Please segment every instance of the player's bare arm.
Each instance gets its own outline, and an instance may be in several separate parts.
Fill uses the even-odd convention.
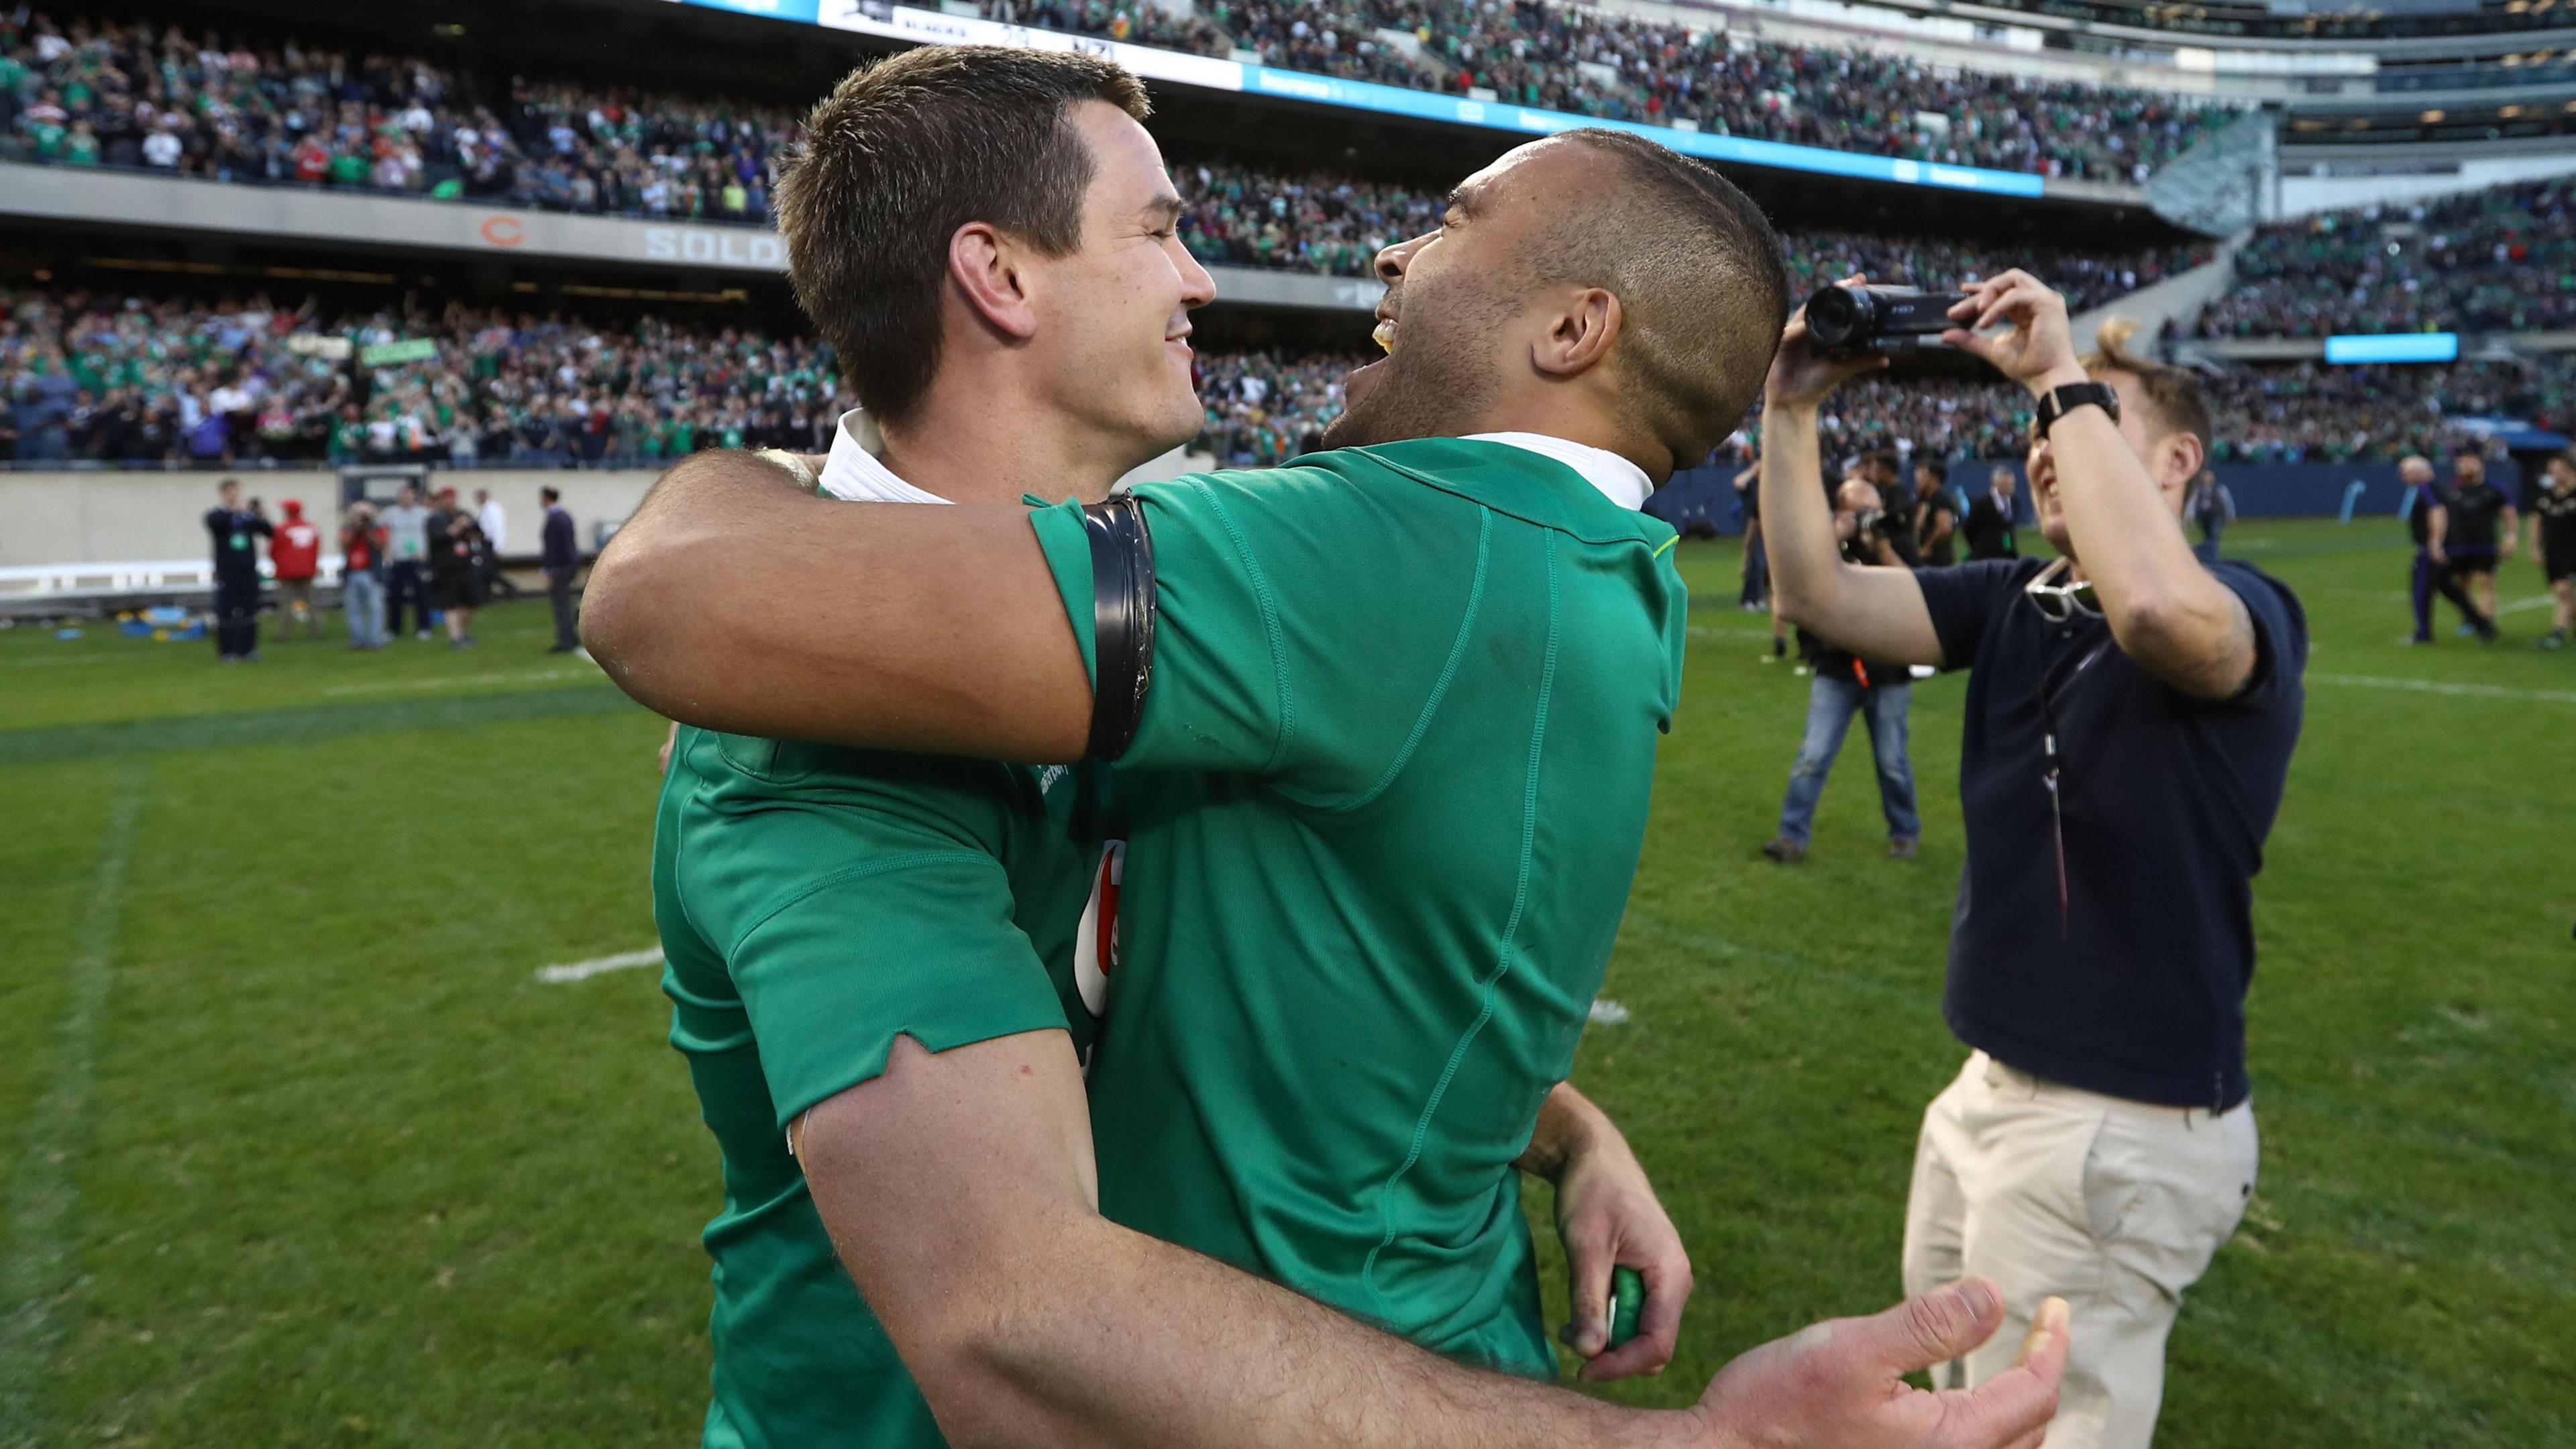
[[[1760,499],[1775,602],[1781,616],[1842,648],[1873,658],[1905,663],[1940,664],[1940,646],[1919,586],[1908,569],[1848,564],[1841,556],[1823,484],[1817,425],[1819,405],[1846,380],[1887,365],[1880,355],[1841,360],[1824,355],[1809,339],[1802,306],[1789,320],[1767,381],[1762,429]],[[1865,285],[1865,278],[1855,273],[1844,284]]]
[[[1573,1318],[1561,1336],[1574,1351],[1588,1360],[1579,1376],[1592,1383],[1663,1371],[1676,1347],[1682,1309],[1694,1287],[1688,1254],[1628,1142],[1605,1113],[1569,1083],[1559,1083],[1544,1102],[1529,1147],[1514,1166],[1554,1184],[1557,1228],[1568,1259]],[[1645,1289],[1635,1337],[1615,1349],[1608,1349],[1613,1271],[1623,1266],[1637,1271]]]
[[[961,1446],[1335,1445],[1473,1449],[1581,1445],[1741,1446],[1823,1443],[1859,1449],[2017,1449],[2037,1443],[2052,1412],[2067,1339],[2062,1313],[2042,1312],[2019,1367],[1967,1393],[1909,1390],[1900,1376],[1981,1343],[2003,1319],[2001,1298],[1982,1280],[1914,1300],[1873,1318],[1838,1320],[1755,1350],[1730,1364],[1692,1410],[1629,1411],[1546,1385],[1467,1369],[1225,1265],[1117,1226],[1098,1216],[1080,1068],[1061,1033],[1037,1031],[934,1054],[899,1040],[882,1076],[829,1099],[804,1116],[797,1146],[817,1204],[846,1266],[886,1327],[953,1444]]]
[[[2176,688],[2201,697],[2225,698],[2242,690],[2258,660],[2252,624],[2241,598],[2209,572],[2192,552],[2178,513],[2162,494],[2116,421],[2100,407],[2080,407],[2058,418],[2038,453],[2053,468],[2055,491],[2073,545],[2121,651]],[[1984,358],[2038,398],[2063,385],[2090,381],[2073,348],[2064,298],[2026,272],[2014,268],[1972,284],[1951,316],[1961,324],[1942,340]]]
[[[1091,708],[1089,677],[1045,559],[1022,508],[966,504],[939,508],[826,500],[792,487],[786,470],[745,452],[704,452],[674,466],[594,565],[581,623],[585,645],[629,695],[679,722],[737,733],[1041,762],[1072,761],[1084,752]]]

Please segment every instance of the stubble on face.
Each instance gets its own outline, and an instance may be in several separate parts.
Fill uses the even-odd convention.
[[[1477,272],[1452,267],[1435,277],[1401,283],[1389,289],[1387,307],[1398,319],[1397,348],[1363,380],[1356,375],[1344,413],[1327,428],[1323,440],[1327,448],[1361,446],[1419,438],[1463,435],[1479,427],[1502,388],[1496,336],[1521,314],[1520,304]]]

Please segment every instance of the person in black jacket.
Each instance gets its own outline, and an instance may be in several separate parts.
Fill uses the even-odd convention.
[[[1776,836],[1762,847],[1762,854],[1785,865],[1803,859],[1809,845],[1816,806],[1855,713],[1865,720],[1873,747],[1883,813],[1889,828],[1888,855],[1908,859],[1917,853],[1920,825],[1908,745],[1911,673],[1906,665],[1864,660],[1800,629],[1797,633],[1801,654],[1812,670],[1809,710],[1801,746],[1792,770]],[[1907,526],[1878,507],[1881,494],[1874,484],[1855,476],[1837,490],[1835,524],[1844,557],[1854,564],[1919,568],[1920,558]]]
[[[215,636],[219,662],[231,663],[257,659],[257,614],[261,592],[256,539],[271,535],[271,524],[257,509],[242,509],[239,481],[227,478],[219,486],[219,504],[203,517],[211,539],[214,577]]]
[[[541,529],[541,568],[547,582],[555,635],[550,653],[575,652],[579,647],[571,585],[580,565],[574,521],[568,511],[559,504],[560,492],[550,485],[539,489],[544,511]]]
[[[474,514],[452,508],[453,490],[441,494],[442,504],[449,505],[444,530],[433,528],[431,562],[433,601],[441,611],[452,649],[470,648],[480,642],[470,633],[474,612],[488,600],[489,544]]]
[[[2017,558],[2015,476],[2009,467],[1998,466],[1992,472],[1989,492],[1972,500],[1961,529],[1967,545],[1970,560]]]

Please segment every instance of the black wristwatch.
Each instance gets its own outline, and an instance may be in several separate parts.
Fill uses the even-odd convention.
[[[2074,408],[2090,404],[2100,405],[2115,425],[2120,417],[2119,401],[2114,387],[2100,382],[2088,381],[2062,385],[2041,396],[2038,403],[2035,426],[2040,437],[2045,438],[2055,421]]]

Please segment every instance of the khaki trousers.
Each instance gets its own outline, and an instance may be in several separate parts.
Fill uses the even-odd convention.
[[[2114,1098],[2030,1077],[1977,1052],[1924,1114],[1902,1245],[1904,1288],[1912,1296],[1975,1274],[1992,1278],[2003,1290],[2008,1321],[1985,1346],[1933,1373],[1936,1387],[1972,1386],[2010,1366],[2041,1298],[2061,1295],[2071,1306],[2071,1352],[2046,1449],[2146,1449],[2152,1439],[2162,1393],[2164,1348],[2183,1295],[2236,1227],[2254,1188],[2259,1147],[2249,1102],[2221,1114]]]

